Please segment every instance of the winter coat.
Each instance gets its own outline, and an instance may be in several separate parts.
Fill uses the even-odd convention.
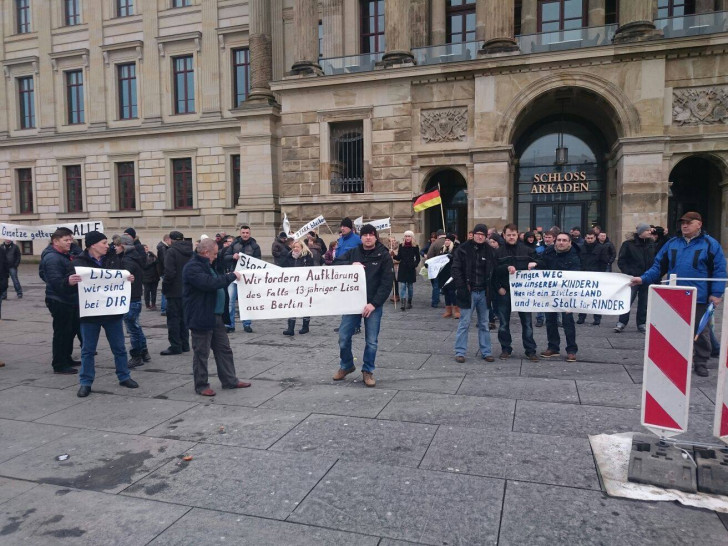
[[[576,271],[581,271],[580,251],[577,246],[572,244],[570,250],[566,252],[557,252],[554,245],[547,247],[542,256],[542,261],[538,269],[553,270]]]
[[[4,248],[0,248],[0,292],[6,291],[8,287],[9,267],[7,261],[5,257],[6,251]],[[0,247],[4,247],[6,245],[0,245]]]
[[[519,270],[528,270],[528,264],[534,262],[539,263],[534,249],[522,241],[518,240],[515,245],[504,244],[494,251],[496,260],[496,264],[493,272],[492,281],[492,288],[496,291],[502,288],[508,293],[510,289],[510,276],[507,267],[512,266]]]
[[[388,249],[381,243],[377,241],[374,248],[370,250],[364,250],[362,243],[335,259],[334,265],[349,265],[356,262],[363,264],[365,271],[367,294],[367,302],[377,308],[385,304],[392,290],[394,278],[393,262]]]
[[[302,255],[297,258],[293,257],[292,253],[289,252],[281,263],[281,267],[311,267],[318,264],[315,263],[314,257],[310,254]]]
[[[134,257],[142,270],[143,270],[146,265],[147,258],[146,257],[146,252],[143,245],[137,237],[133,242],[134,250],[135,250]]]
[[[609,260],[605,246],[597,242],[590,244],[585,242],[580,251],[580,258],[582,271],[601,272],[605,272],[609,264]]]
[[[426,255],[426,259],[429,259],[440,254],[445,242],[446,236],[443,235],[438,237],[430,246],[428,250]]]
[[[41,261],[39,265],[39,276],[46,283],[45,298],[53,300],[68,305],[78,306],[78,301],[76,288],[68,285],[66,281],[72,258],[70,253],[64,254],[57,251],[52,245],[48,245],[43,251],[41,255]]]
[[[162,292],[167,298],[174,297],[181,298],[183,293],[182,271],[183,267],[191,258],[193,254],[192,245],[191,241],[180,240],[172,242],[166,253],[164,271],[164,276],[162,286]]]
[[[394,257],[394,260],[399,261],[399,266],[397,278],[397,282],[410,283],[414,283],[417,279],[417,266],[419,265],[420,261],[419,247],[415,245],[407,246],[400,243],[397,253]]]
[[[657,251],[655,243],[652,239],[644,239],[634,234],[632,239],[625,241],[622,245],[620,249],[618,261],[618,267],[622,273],[632,276],[641,276],[653,265]]]
[[[641,276],[643,284],[657,283],[664,274],[675,274],[679,277],[688,278],[726,278],[726,260],[721,245],[713,238],[706,233],[702,232],[688,243],[683,236],[673,238],[666,242],[657,254],[652,267]],[[725,289],[725,282],[685,281],[678,281],[681,286],[693,286],[697,288],[697,303],[706,304],[709,296],[722,297]]]
[[[15,243],[11,241],[10,244],[3,244],[3,249],[5,252],[5,260],[9,268],[17,268],[21,261],[21,252],[19,247]]]
[[[222,315],[223,321],[226,325],[230,325],[229,298],[227,286],[236,279],[235,273],[218,274],[213,270],[209,260],[196,253],[184,264],[181,274],[184,319],[187,327],[194,330],[214,330],[216,321],[214,313],[217,301],[218,289],[223,289],[225,300],[224,311]]]
[[[280,266],[286,254],[289,250],[285,242],[280,239],[276,239],[272,244],[272,248],[271,250],[275,265]]]
[[[224,252],[223,257],[225,269],[229,271],[235,269],[237,261],[234,257],[235,254],[244,254],[259,259],[261,258],[261,250],[255,239],[251,237],[248,241],[243,241],[241,237],[237,237],[233,242]]]
[[[495,264],[495,253],[492,247],[487,243],[478,246],[474,241],[470,240],[458,246],[455,251],[451,273],[456,289],[456,302],[459,307],[467,309],[471,308],[471,291],[473,287],[480,285],[488,293],[491,282],[491,278]]]
[[[87,249],[73,259],[70,265],[65,283],[68,284],[68,276],[75,274],[75,267],[84,267],[117,270],[123,269],[121,257],[110,247],[106,255],[101,257],[101,265],[98,264],[89,254]],[[79,321],[90,323],[103,323],[119,319],[124,315],[120,312],[120,314],[81,317]],[[79,285],[75,285],[76,292],[79,288]]]
[[[317,238],[316,241],[307,245],[313,257],[313,265],[319,266],[323,264],[323,255],[326,251],[326,247],[322,240]]]
[[[361,240],[359,236],[352,231],[346,236],[341,235],[337,241],[337,246],[335,252],[335,257],[338,258],[343,255],[357,246],[361,244]]]
[[[150,251],[146,253],[146,261],[145,265],[143,269],[143,284],[156,284],[159,282],[158,263],[157,257]]]
[[[613,244],[608,237],[607,237],[604,243],[598,243],[603,245],[608,258],[608,265],[611,266],[616,258],[616,250]]]
[[[144,270],[140,267],[137,259],[138,255],[135,250],[128,253],[125,251],[121,258],[122,268],[130,272],[134,277],[131,287],[131,302],[135,302],[140,301],[143,293],[143,284]]]
[[[160,279],[164,274],[165,261],[166,253],[169,248],[169,246],[162,241],[160,241],[157,246],[157,268]]]

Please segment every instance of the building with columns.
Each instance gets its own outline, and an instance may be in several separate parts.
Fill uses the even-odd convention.
[[[153,244],[173,228],[194,239],[247,223],[266,252],[286,213],[294,230],[321,213],[337,228],[340,217],[391,218],[395,236],[410,228],[423,236],[444,224],[462,237],[477,222],[498,227],[515,220],[521,229],[602,225],[618,244],[642,221],[671,228],[686,209],[702,212],[708,232],[728,243],[728,0],[0,0],[0,60],[4,76],[0,90],[0,223],[41,224],[83,219],[102,220],[109,235],[133,225],[143,241]],[[413,213],[412,198],[439,186],[445,208]],[[39,254],[42,248],[25,244],[25,251]]]

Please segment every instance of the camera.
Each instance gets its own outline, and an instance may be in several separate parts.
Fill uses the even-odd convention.
[[[661,237],[665,235],[665,229],[664,227],[651,225],[651,232],[652,234],[658,236],[656,237]]]

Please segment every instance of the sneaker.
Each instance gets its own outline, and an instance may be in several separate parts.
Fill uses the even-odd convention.
[[[494,362],[495,360],[495,358],[491,355],[486,355],[481,358],[487,362]]]
[[[621,333],[623,332],[625,328],[625,324],[623,324],[620,322],[618,322],[616,326],[614,328],[614,332],[617,333]]]
[[[455,361],[458,363],[463,363],[466,361],[465,356],[459,355],[455,357]]]
[[[370,372],[362,372],[363,380],[364,385],[367,387],[375,387],[376,383],[372,373]]]
[[[576,360],[576,355],[573,353],[568,353],[566,359],[567,362],[575,362]]]
[[[537,319],[535,325],[535,327],[543,327],[544,325],[544,321],[540,319]]]
[[[534,362],[539,362],[540,360],[535,352],[530,354],[527,354],[526,357],[529,361]]]
[[[540,353],[540,356],[544,358],[549,358],[561,355],[558,351],[553,351],[549,349]]]
[[[226,327],[226,333],[233,333],[235,332],[235,328],[230,327]]]
[[[356,370],[356,369],[355,365],[350,368],[345,370],[346,369],[339,368],[334,375],[333,378],[334,381],[338,381],[342,380],[348,375],[352,373]]]
[[[640,333],[646,333],[646,326],[644,325],[638,325],[638,327],[637,328]]]
[[[503,352],[499,355],[499,359],[504,360],[509,359],[511,355],[511,353],[510,352],[502,351]]]
[[[252,327],[250,326],[244,326],[243,328],[246,333],[253,333]]]
[[[705,364],[696,364],[694,368],[695,374],[701,377],[708,377],[709,373],[707,368]]]

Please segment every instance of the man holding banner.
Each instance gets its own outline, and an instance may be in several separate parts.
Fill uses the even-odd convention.
[[[250,256],[257,259],[261,259],[261,250],[256,240],[251,235],[251,228],[247,225],[241,225],[240,230],[240,234],[227,249],[224,254],[225,269],[230,271],[234,269],[241,255]],[[230,331],[234,331],[235,325],[235,305],[237,301],[237,291],[234,284],[230,286],[229,294]],[[252,321],[248,320],[242,322],[245,333],[252,333]]]

